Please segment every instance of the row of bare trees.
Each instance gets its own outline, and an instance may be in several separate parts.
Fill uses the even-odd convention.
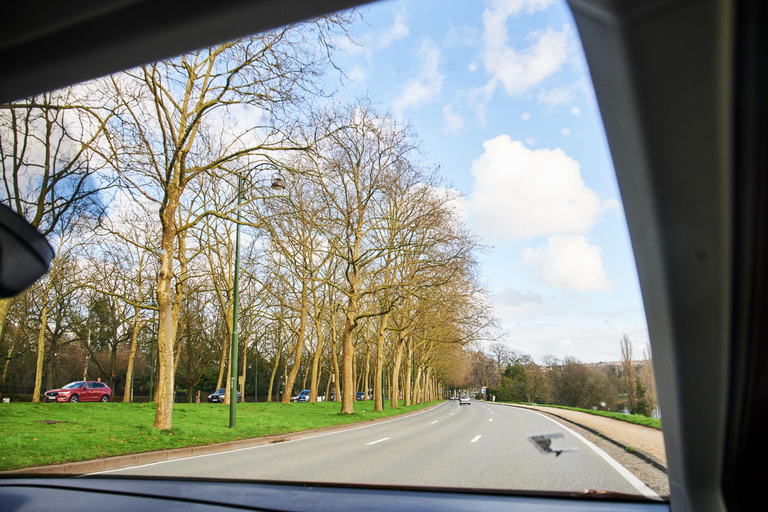
[[[328,41],[343,34],[352,14],[343,14],[296,25],[145,66],[64,90],[0,107],[0,144],[5,192],[3,200],[45,233],[58,251],[47,276],[20,297],[0,301],[4,384],[11,366],[35,356],[33,401],[39,399],[43,384],[50,388],[69,378],[85,378],[92,367],[114,384],[124,360],[126,380],[124,401],[130,400],[135,375],[157,360],[155,427],[169,429],[177,378],[191,391],[215,367],[217,388],[225,386],[229,401],[235,294],[235,222],[238,217],[243,231],[238,326],[243,374],[236,376],[243,394],[249,356],[269,365],[269,397],[282,368],[286,402],[302,371],[313,400],[330,389],[341,401],[341,413],[352,413],[356,390],[372,388],[376,411],[382,409],[387,395],[395,408],[401,395],[406,404],[437,398],[442,385],[461,378],[463,347],[488,336],[495,323],[477,275],[477,241],[458,218],[455,193],[443,187],[439,173],[421,158],[415,134],[364,100],[342,107],[321,86],[332,55]],[[280,173],[286,193],[276,194],[269,187],[270,172]],[[236,200],[245,183],[242,206]]]
[[[649,416],[658,411],[658,405],[650,347],[644,348],[642,360],[634,360],[631,340],[626,334],[620,339],[621,359],[615,362],[596,364],[585,364],[573,357],[566,357],[562,360],[552,356],[545,356],[541,364],[534,362],[530,356],[511,349],[503,343],[492,344],[488,353],[477,351],[471,355],[471,365],[470,388],[477,389],[487,385],[489,396],[494,395],[501,401],[515,401],[533,403],[562,405],[581,408],[595,408],[612,411],[625,410],[631,413]]]

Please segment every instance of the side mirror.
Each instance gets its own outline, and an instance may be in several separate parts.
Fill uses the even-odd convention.
[[[55,254],[54,250],[43,236],[36,229],[20,216],[4,205],[0,203],[0,298],[8,298],[17,295],[30,286],[46,273]]]

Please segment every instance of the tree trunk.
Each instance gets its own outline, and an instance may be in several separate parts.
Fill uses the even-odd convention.
[[[314,403],[317,401],[319,381],[320,363],[323,347],[323,338],[321,326],[321,320],[317,317],[313,317],[316,329],[317,343],[312,362],[312,376],[310,382],[310,402]]]
[[[413,352],[412,341],[408,345],[408,349],[406,369],[406,375],[404,395],[404,405],[408,406],[412,405],[412,392],[413,360]]]
[[[170,429],[172,425],[172,418],[174,383],[174,358],[173,347],[175,339],[175,322],[173,307],[173,299],[171,293],[171,282],[173,278],[174,230],[174,224],[173,213],[176,207],[168,205],[165,215],[160,216],[163,223],[161,264],[158,276],[157,297],[158,301],[158,331],[157,342],[159,367],[156,391],[156,410],[154,427],[160,429]],[[171,210],[170,220],[166,213]]]
[[[395,409],[399,408],[399,377],[404,346],[404,339],[402,336],[398,336],[393,364],[392,377],[391,391],[390,395],[391,399],[391,408]]]
[[[42,374],[44,358],[45,340],[45,331],[47,323],[47,311],[48,307],[47,304],[43,306],[41,313],[41,326],[38,333],[38,349],[36,369],[35,384],[32,400],[33,403],[38,403],[40,399],[42,379]]]
[[[267,401],[270,402],[272,401],[272,394],[277,370],[279,366],[279,363],[282,350],[282,345],[280,344],[278,338],[277,351],[275,358],[274,363],[270,377],[269,387],[267,397]],[[278,337],[279,339],[279,331],[278,329]]]
[[[419,365],[416,370],[416,373],[414,381],[414,393],[413,403],[416,404],[423,403],[422,394],[421,383],[422,371],[422,367]]]
[[[5,384],[6,379],[7,377],[7,373],[10,361],[12,357],[13,351],[13,344],[9,344],[7,356],[4,362],[3,367],[2,375],[0,378],[0,384]]]
[[[331,320],[332,360],[332,364],[334,391],[334,401],[341,401],[340,377],[340,373],[338,361],[337,345],[335,319],[335,318],[332,312]]]
[[[240,391],[243,401],[245,401],[245,384],[247,372],[246,373],[247,367],[247,352],[246,348],[247,346],[244,339],[243,347],[244,347],[241,364],[242,366],[242,374],[240,377],[240,384],[239,382]]]
[[[300,321],[298,335],[294,357],[294,362],[287,380],[285,388],[286,392],[282,399],[282,403],[289,403],[295,381],[300,368],[305,336],[308,311],[307,300],[307,293],[306,282],[302,282],[300,316]]]
[[[374,387],[374,411],[383,411],[384,398],[382,386],[383,370],[383,350],[390,312],[386,312],[382,317],[377,334],[377,352]]]
[[[139,309],[136,307],[134,318],[132,338],[130,351],[126,376],[126,382],[125,391],[123,399],[123,403],[129,403],[132,397],[134,365],[137,343],[139,327]]]
[[[365,367],[359,388],[360,391],[363,391],[365,397],[367,398],[369,387],[370,363],[370,346],[368,343],[366,346],[366,354]]]
[[[330,390],[332,378],[332,371],[333,370],[329,371],[329,377],[327,381],[324,397],[324,401],[327,401],[329,396],[330,396]]]
[[[57,339],[54,333],[50,340],[49,353],[46,366],[47,368],[45,374],[46,389],[52,389],[56,387],[53,381],[53,371],[55,360],[55,355],[58,349]]]
[[[0,299],[0,342],[4,334],[5,328],[5,322],[9,311],[12,304],[16,297]]]
[[[349,299],[344,329],[342,332],[342,382],[343,389],[341,401],[342,405],[340,413],[345,414],[354,414],[355,385],[353,364],[355,356],[355,350],[352,338],[355,327],[353,320],[357,310],[357,299],[353,297]]]

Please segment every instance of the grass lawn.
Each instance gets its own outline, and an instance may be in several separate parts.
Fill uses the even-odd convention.
[[[383,412],[373,412],[373,401],[355,402],[355,415],[339,415],[340,403],[238,403],[237,428],[229,429],[229,407],[221,404],[174,404],[172,430],[160,430],[153,428],[155,405],[151,403],[17,403],[0,404],[0,470],[87,460],[119,455],[216,443],[292,432],[351,423],[395,415],[424,408],[437,402],[391,409],[387,400]]]

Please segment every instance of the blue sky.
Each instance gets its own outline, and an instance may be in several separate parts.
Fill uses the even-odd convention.
[[[489,249],[482,259],[482,273],[505,332],[504,343],[540,361],[545,354],[576,357],[587,363],[619,359],[619,338],[627,332],[639,358],[648,336],[633,256],[608,147],[576,26],[565,4],[548,0],[413,0],[380,2],[361,9],[363,18],[351,29],[360,46],[344,45],[336,61],[347,75],[342,92],[352,98],[368,94],[382,110],[388,110],[402,122],[410,122],[422,142],[426,160],[441,167],[451,187],[462,193],[466,221]]]

